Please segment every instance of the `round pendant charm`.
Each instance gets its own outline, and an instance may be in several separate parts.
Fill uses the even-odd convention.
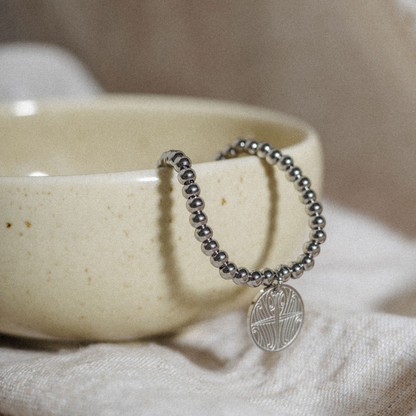
[[[271,287],[260,291],[258,295],[254,298],[249,310],[248,315],[249,331],[254,342],[257,346],[266,351],[279,351],[289,346],[296,338],[300,331],[303,322],[304,314],[304,309],[303,302],[298,292],[290,286],[286,285],[280,285],[280,287]]]

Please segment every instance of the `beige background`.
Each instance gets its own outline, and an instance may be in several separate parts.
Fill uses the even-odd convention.
[[[54,43],[65,47],[82,59],[108,92],[147,92],[212,97],[263,105],[299,116],[310,122],[321,133],[326,153],[326,194],[341,203],[367,212],[410,235],[416,236],[416,173],[413,165],[416,152],[416,59],[414,21],[415,12],[406,1],[389,2],[385,0],[347,1],[316,0],[308,2],[300,0],[260,1],[237,0],[204,2],[168,1],[164,2],[128,0],[119,2],[105,0],[73,1],[51,0],[5,0],[0,5],[0,42],[37,41]]]

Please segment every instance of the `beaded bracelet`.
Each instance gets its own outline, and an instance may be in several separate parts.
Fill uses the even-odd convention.
[[[163,153],[157,164],[158,167],[173,167],[178,174],[178,180],[183,186],[182,193],[186,200],[186,206],[190,214],[190,223],[195,229],[195,237],[201,244],[202,252],[209,257],[213,266],[219,269],[221,277],[238,285],[246,284],[254,288],[263,284],[266,288],[260,291],[251,304],[248,315],[249,329],[252,339],[257,346],[267,351],[279,351],[289,346],[296,338],[300,331],[304,317],[304,306],[299,293],[293,288],[285,284],[290,278],[296,279],[301,277],[304,272],[312,269],[315,263],[314,258],[320,253],[320,245],[327,239],[324,229],[326,222],[322,214],[323,206],[317,201],[315,192],[311,188],[311,181],[303,175],[299,167],[294,166],[292,158],[271,147],[268,143],[238,138],[215,156],[216,160],[232,158],[243,152],[257,156],[272,165],[277,165],[279,169],[286,172],[286,177],[300,193],[300,200],[306,207],[306,211],[309,216],[310,238],[303,246],[303,252],[296,261],[291,262],[287,265],[280,265],[275,269],[266,268],[260,271],[256,270],[250,271],[243,267],[237,267],[235,263],[229,261],[228,255],[213,238],[213,231],[207,224],[208,218],[203,211],[205,204],[200,195],[200,189],[196,182],[196,174],[192,167],[192,162],[182,151],[173,150]]]

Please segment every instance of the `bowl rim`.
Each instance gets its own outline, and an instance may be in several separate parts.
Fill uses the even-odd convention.
[[[215,115],[244,118],[277,124],[305,132],[305,138],[291,146],[281,147],[291,152],[310,141],[319,140],[319,136],[314,128],[306,122],[296,117],[283,112],[262,106],[224,100],[199,97],[181,96],[158,94],[115,94],[110,93],[96,96],[76,98],[71,97],[65,98],[55,98],[13,101],[0,103],[0,118],[9,118],[22,117],[16,112],[16,108],[23,103],[29,103],[34,107],[34,112],[25,116],[35,116],[40,113],[63,111],[82,111],[86,109],[105,110],[113,108],[131,110],[153,111],[170,110],[180,113]],[[108,180],[114,180],[122,178],[145,182],[150,182],[158,180],[157,173],[157,167],[149,169],[127,170],[112,172],[106,172],[64,175],[32,176],[0,176],[0,182],[11,181],[45,182],[50,181],[67,182],[70,177],[71,183],[75,180],[100,180],[104,177]],[[230,160],[194,163],[194,166],[216,164],[226,162],[232,164],[241,163],[241,159],[228,159]]]

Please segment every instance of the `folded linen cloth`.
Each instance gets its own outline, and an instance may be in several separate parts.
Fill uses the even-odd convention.
[[[293,284],[303,297],[305,305],[305,323],[300,335],[293,345],[280,353],[266,353],[254,346],[246,331],[246,311],[237,311],[191,327],[175,337],[120,344],[93,344],[77,346],[38,343],[6,337],[0,338],[0,412],[5,415],[157,415],[161,414],[180,415],[409,415],[416,407],[416,273],[412,259],[416,252],[416,243],[357,213],[326,203],[329,236],[315,269]]]

